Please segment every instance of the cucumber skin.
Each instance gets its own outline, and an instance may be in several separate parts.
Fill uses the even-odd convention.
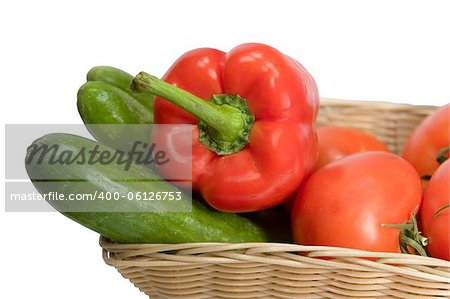
[[[128,73],[120,69],[110,66],[96,66],[91,68],[87,74],[87,81],[102,81],[108,83],[117,87],[123,90],[133,97],[141,104],[151,113],[153,114],[153,110],[154,96],[148,93],[138,93],[131,90],[130,86],[134,77]]]
[[[117,87],[102,81],[88,81],[79,88],[77,95],[77,105],[80,116],[86,124],[149,124],[153,123],[153,113],[149,113],[149,111],[126,92]]]
[[[190,212],[169,212],[165,213],[145,212],[61,212],[66,216],[86,227],[114,241],[121,243],[180,243],[203,242],[227,242],[231,243],[252,242],[263,242],[267,240],[266,233],[251,221],[238,215],[220,212],[213,209],[200,202],[192,200],[192,208]],[[123,183],[113,182],[114,178],[125,178],[131,174],[133,178],[152,179],[161,179],[150,170],[134,163],[126,173],[120,165],[110,164],[100,169],[95,165],[83,165],[73,164],[69,171],[58,169],[58,164],[48,165],[48,154],[38,168],[35,163],[26,164],[26,169],[36,188],[42,193],[53,191],[65,194],[74,193],[92,193],[96,190],[101,191],[110,191],[115,189],[117,185]],[[87,149],[94,147],[97,143],[79,136],[59,133],[45,135],[32,143],[38,146],[59,144],[60,153],[66,150],[77,152],[83,147]],[[101,182],[97,181],[87,184],[86,190],[75,190],[72,184],[58,184],[58,190],[46,190],[47,185],[32,179],[40,179],[45,173],[60,174],[60,180],[69,179],[87,180],[89,178],[102,178]],[[135,190],[133,183],[125,183],[126,190],[131,192],[142,191],[152,192],[163,191],[179,191],[176,187],[166,182],[162,183],[146,182],[147,190]],[[137,201],[122,202],[118,200],[116,208],[120,210],[122,204],[142,204]],[[59,201],[51,201],[52,206],[57,210],[61,207]],[[186,204],[190,198],[184,194],[181,204]],[[107,149],[113,151],[109,147],[99,144],[100,151]],[[31,145],[27,152],[27,159],[30,153]],[[153,205],[165,203],[154,201]]]

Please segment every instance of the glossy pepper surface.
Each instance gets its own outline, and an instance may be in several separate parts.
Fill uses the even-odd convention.
[[[203,48],[190,51],[181,56],[172,66],[163,78],[165,82],[145,73],[138,74],[133,82],[132,89],[149,92],[159,96],[155,98],[155,124],[193,124],[192,145],[192,171],[193,189],[199,191],[207,202],[218,210],[233,212],[244,212],[260,210],[279,204],[293,194],[307,174],[311,171],[318,156],[317,139],[314,127],[319,101],[318,91],[314,79],[300,63],[268,45],[252,43],[238,46],[227,53],[215,49]],[[166,175],[179,170],[172,167],[163,167],[159,170]]]

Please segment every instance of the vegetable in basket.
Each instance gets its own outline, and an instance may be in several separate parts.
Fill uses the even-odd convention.
[[[348,127],[330,126],[324,126],[317,129],[319,152],[319,157],[314,168],[316,170],[331,162],[349,155],[352,154],[365,151],[389,151],[386,145],[374,136],[362,130]]]
[[[116,146],[124,143],[123,137],[131,139],[132,137],[138,140],[147,140],[149,137],[150,126],[130,126],[135,124],[142,125],[153,123],[153,104],[154,96],[146,93],[139,94],[130,90],[129,86],[133,78],[132,76],[122,70],[107,66],[98,66],[92,68],[87,75],[87,82],[80,87],[77,94],[77,105],[79,113],[86,126],[93,136],[100,142],[112,147]],[[131,125],[121,127],[109,125]],[[128,131],[135,129],[132,133]]]
[[[153,121],[153,112],[154,96],[150,94],[146,93],[137,93],[129,89],[133,79],[133,76],[124,71],[114,67],[108,66],[96,66],[89,70],[86,77],[88,81],[101,81],[117,87],[126,92],[131,96],[136,99],[139,103],[147,109],[151,117],[151,121]]]
[[[409,138],[405,146],[403,153],[403,157],[415,167],[419,174],[421,176],[426,179],[430,178],[438,167],[439,163],[436,159],[440,150],[446,147],[450,146],[450,104],[447,104],[434,112],[421,122],[419,126],[414,131]]]
[[[126,92],[117,87],[102,81],[89,81],[80,87],[77,94],[77,104],[80,115],[85,123],[90,124],[152,124],[152,113],[142,105],[133,97]]]
[[[153,106],[154,96],[146,93],[135,93],[129,87],[132,81],[133,77],[129,74],[119,69],[108,66],[97,66],[90,69],[87,75],[87,82],[81,86],[77,94],[77,104],[80,115],[84,122],[88,124],[148,124],[153,123]]]
[[[403,238],[399,244],[400,228],[395,224],[403,224],[408,222],[412,214],[416,212],[421,202],[422,191],[420,179],[415,170],[407,161],[392,153],[372,151],[354,154],[328,164],[312,174],[302,186],[293,206],[292,215],[292,228],[294,240],[297,244],[343,247],[370,251],[393,252],[400,252],[401,248],[405,242],[410,246],[411,241],[419,243],[419,240],[414,240]],[[425,244],[415,244],[418,250]]]
[[[446,160],[442,165],[440,165],[431,178],[424,192],[420,215],[422,234],[429,239],[428,240],[427,250],[432,257],[448,260],[450,261],[450,160]]]
[[[317,159],[317,141],[314,127],[319,101],[317,87],[312,77],[300,63],[267,45],[253,43],[240,45],[227,53],[214,49],[204,48],[190,51],[179,58],[161,80],[143,72],[137,75],[133,82],[132,89],[157,95],[154,105],[155,123],[162,124],[177,124],[181,123],[194,124],[192,145],[193,165],[193,188],[198,191],[209,204],[218,210],[232,212],[247,212],[260,210],[272,207],[284,201],[294,193],[304,178],[308,175]],[[158,170],[166,175],[179,170],[175,167],[162,167]]]
[[[37,139],[27,150],[27,160],[33,151],[33,146],[47,145],[50,149],[54,144],[59,147],[56,157],[45,155],[43,160],[31,159],[31,163],[26,164],[27,171],[35,186],[41,193],[56,192],[65,195],[66,199],[71,194],[80,194],[91,195],[112,192],[120,194],[121,200],[113,200],[108,203],[109,210],[104,212],[92,212],[93,204],[103,205],[100,199],[96,203],[80,201],[75,203],[78,209],[74,212],[65,210],[71,202],[63,201],[48,201],[52,206],[66,216],[112,240],[122,243],[172,243],[195,242],[263,242],[267,240],[265,232],[251,221],[238,215],[216,211],[198,201],[193,201],[190,208],[190,198],[172,185],[164,181],[148,168],[137,164],[132,164],[126,172],[122,166],[115,163],[109,163],[105,165],[80,163],[73,163],[70,167],[53,163],[49,160],[66,159],[62,157],[68,153],[79,153],[83,148],[85,152],[92,150],[98,145],[96,159],[103,152],[113,152],[114,150],[108,147],[78,136],[66,134],[50,134]],[[149,201],[137,200],[137,194],[145,192],[154,193],[159,191],[166,192],[179,192],[181,199],[175,203],[181,207],[186,206],[186,211],[174,212],[165,211],[169,202],[162,200]],[[58,183],[54,184],[49,183],[48,177],[58,177]],[[153,205],[151,213],[144,205]],[[128,199],[129,194],[136,197],[132,200]],[[86,211],[77,211],[85,206]],[[123,212],[134,210],[139,212]]]

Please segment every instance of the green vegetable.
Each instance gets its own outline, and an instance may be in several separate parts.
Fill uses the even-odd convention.
[[[134,98],[122,89],[102,81],[89,81],[80,87],[77,96],[77,104],[80,115],[92,135],[100,142],[112,147],[122,149],[118,146],[126,144],[129,139],[140,140],[149,140],[152,126],[142,126],[144,124],[151,124],[153,121],[153,114],[151,113]],[[133,124],[139,124],[140,126],[128,126]],[[115,125],[121,126],[111,126],[108,124]]]
[[[80,115],[86,124],[151,124],[153,121],[153,114],[128,93],[121,89],[108,83],[101,81],[88,81],[79,88],[77,95],[77,104]]]
[[[67,205],[66,201],[48,201],[55,209],[61,211],[64,215],[114,241],[122,243],[172,243],[195,242],[266,242],[265,232],[251,221],[238,215],[220,212],[212,209],[197,201],[192,201],[192,209],[188,212],[163,212],[168,203],[167,201],[119,201],[110,201],[115,212],[63,212]],[[172,185],[164,181],[149,169],[141,165],[131,164],[127,172],[122,165],[111,163],[106,165],[74,163],[69,166],[52,163],[51,159],[55,160],[62,159],[70,153],[78,153],[84,148],[86,153],[98,145],[98,152],[115,151],[110,148],[79,136],[58,133],[46,135],[36,140],[27,150],[26,169],[36,188],[42,193],[57,192],[65,195],[74,194],[92,194],[96,192],[118,192],[122,194],[142,192],[180,191]],[[55,155],[43,155],[42,161],[37,160],[36,148],[45,145],[50,148],[54,145],[58,145],[59,149]],[[156,212],[122,212],[126,209],[137,211],[143,210],[146,204],[154,205]],[[176,203],[189,208],[191,199],[186,195],[182,194],[182,199]],[[51,184],[42,180],[50,176],[58,178],[58,184]],[[74,184],[69,180],[85,181],[82,185]],[[76,205],[88,205],[92,203],[79,201]]]
[[[146,93],[137,93],[129,89],[133,79],[133,76],[122,70],[109,66],[96,66],[91,69],[87,74],[87,81],[102,81],[108,83],[117,87],[125,91],[130,95],[134,97],[135,99],[152,113],[153,113],[153,108],[154,96],[150,94]]]

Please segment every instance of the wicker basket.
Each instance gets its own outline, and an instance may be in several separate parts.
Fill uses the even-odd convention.
[[[251,243],[233,244],[211,243],[169,244],[116,244],[102,237],[100,241],[105,262],[117,268],[120,273],[153,299],[160,298],[317,298],[380,298],[385,297],[408,298],[450,298],[450,262],[432,258],[404,254],[368,252],[339,248],[270,243]],[[373,102],[362,102],[322,99],[318,125],[333,124],[361,128],[374,134],[386,143],[393,152],[399,153],[411,131],[423,118],[435,109],[435,107]],[[319,256],[330,259],[315,258]]]

